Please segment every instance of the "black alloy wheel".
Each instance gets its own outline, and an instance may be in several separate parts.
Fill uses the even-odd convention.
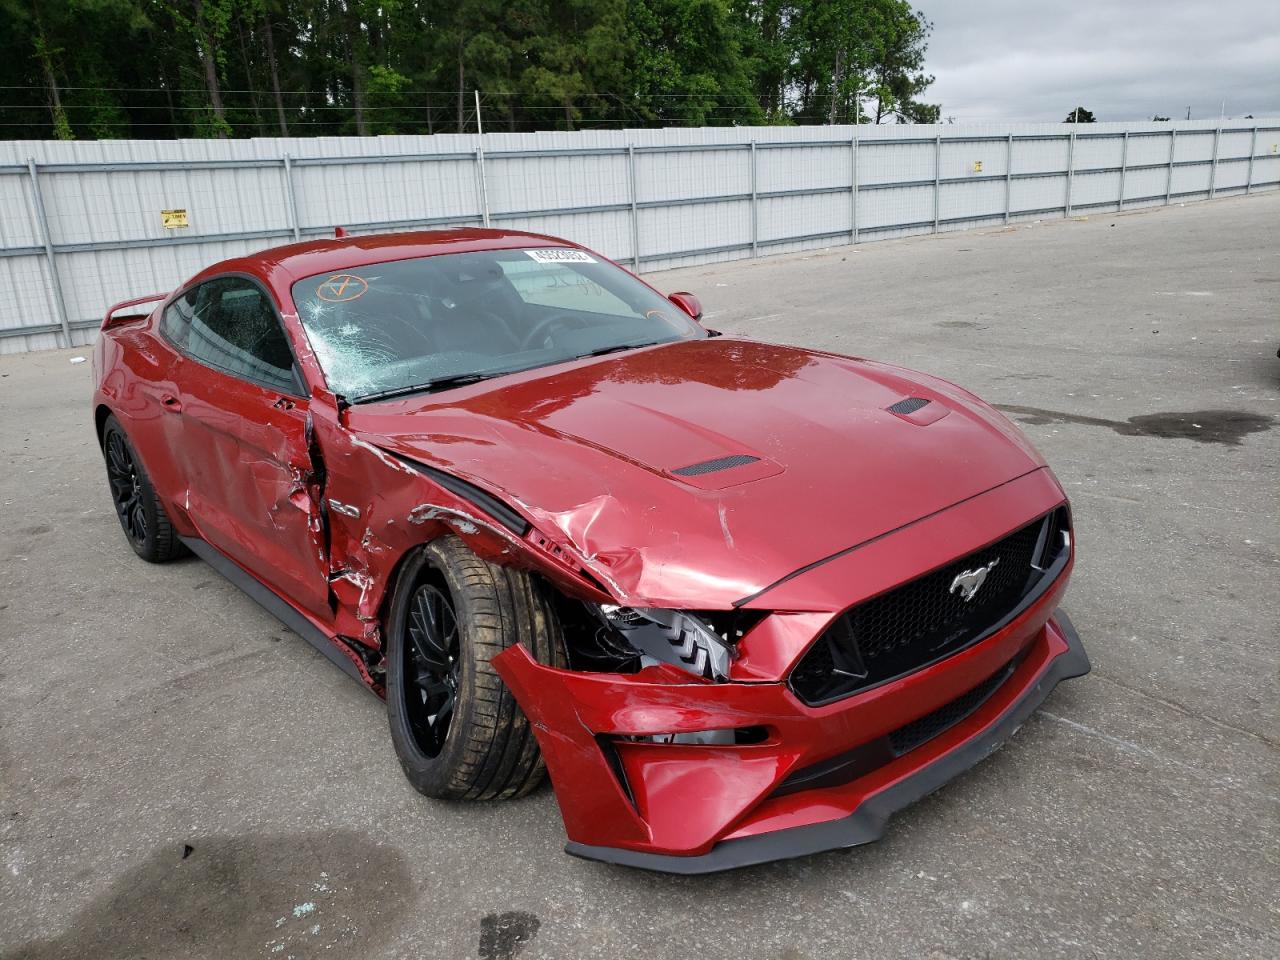
[[[406,777],[416,790],[430,797],[452,800],[486,800],[520,796],[534,790],[545,772],[534,731],[490,660],[518,643],[538,662],[555,667],[565,666],[562,632],[549,588],[529,571],[497,565],[476,555],[459,537],[445,534],[408,553],[397,572],[386,617],[386,701],[392,743]]]
[[[115,415],[108,415],[102,425],[102,448],[112,502],[122,529],[131,548],[144,560],[154,563],[164,562],[183,556],[189,551],[173,527],[131,442]]]
[[[143,502],[143,488],[133,453],[123,435],[120,431],[112,430],[106,435],[105,446],[108,478],[114,505],[125,533],[136,546],[145,543],[148,530],[146,515]]]
[[[410,642],[404,645],[404,676],[409,682],[404,685],[405,707],[409,724],[418,747],[427,757],[437,756],[445,743],[456,701],[460,677],[459,630],[456,611],[446,590],[432,583],[423,583],[417,587],[410,601],[406,629]]]

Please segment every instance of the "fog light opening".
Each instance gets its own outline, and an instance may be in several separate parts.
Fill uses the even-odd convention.
[[[640,735],[619,735],[613,738],[620,743],[641,743],[687,745],[752,745],[766,742],[769,738],[768,729],[763,726],[748,726],[750,727],[727,728],[681,733],[664,733]]]

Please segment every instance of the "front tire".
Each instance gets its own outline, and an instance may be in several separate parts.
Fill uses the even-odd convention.
[[[540,585],[527,572],[500,567],[477,557],[460,539],[448,535],[426,545],[408,559],[397,580],[388,616],[387,701],[392,742],[406,777],[419,792],[434,798],[458,800],[502,799],[524,795],[541,783],[545,770],[531,726],[490,663],[491,657],[519,642],[540,662],[563,667],[563,645],[558,621]]]
[[[139,459],[121,425],[114,415],[109,415],[103,425],[103,452],[112,501],[126,539],[140,558],[152,563],[163,563],[185,555],[187,550],[172,526]]]

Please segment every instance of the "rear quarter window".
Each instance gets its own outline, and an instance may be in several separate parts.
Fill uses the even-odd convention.
[[[188,347],[196,290],[195,288],[172,302],[163,312],[160,327],[162,335],[175,346],[185,352]]]

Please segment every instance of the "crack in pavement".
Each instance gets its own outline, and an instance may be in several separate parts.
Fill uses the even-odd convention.
[[[1211,724],[1258,741],[1274,749],[1280,748],[1280,744],[1265,735],[1238,726],[1227,721],[1198,712],[1179,703],[1164,698],[1124,683],[1095,669],[1091,672],[1099,679],[1112,684],[1134,694],[1161,704],[1190,718],[1204,720]]]

